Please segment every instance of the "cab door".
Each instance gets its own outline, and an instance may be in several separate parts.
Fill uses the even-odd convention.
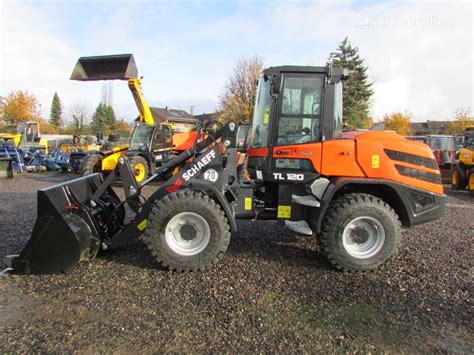
[[[323,112],[322,108],[325,77],[321,74],[288,73],[283,75],[283,88],[276,108],[275,127],[272,138],[273,144],[271,155],[271,169],[274,179],[280,181],[308,181],[318,175],[321,170],[322,136],[322,118]]]

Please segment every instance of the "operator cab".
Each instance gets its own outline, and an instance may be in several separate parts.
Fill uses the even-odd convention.
[[[22,142],[23,144],[28,143],[38,143],[40,140],[39,123],[37,122],[33,122],[28,121],[24,122],[20,122],[17,127],[17,133],[20,133],[22,136]]]
[[[157,166],[159,166],[166,157],[167,154],[173,146],[172,131],[171,126],[158,124],[151,125],[144,123],[136,123],[130,139],[129,152],[127,153],[129,156],[140,155],[144,157],[150,164],[150,171],[154,172]],[[154,165],[150,163],[154,161]]]
[[[248,153],[249,157],[248,169],[251,177],[267,181],[282,180],[308,181],[318,175],[318,154],[322,150],[315,145],[325,140],[340,138],[342,133],[342,80],[348,73],[347,69],[326,67],[312,67],[282,66],[265,69],[259,80],[251,133],[251,140]],[[305,171],[309,174],[298,174]]]
[[[259,80],[248,152],[248,173],[255,182],[255,197],[264,206],[263,210],[269,213],[268,218],[275,218],[284,221],[298,219],[305,214],[305,207],[319,207],[319,201],[313,196],[308,196],[307,188],[322,183],[321,190],[327,186],[328,180],[320,176],[323,146],[323,141],[342,138],[342,79],[349,73],[346,69],[327,67],[313,67],[283,66],[266,69]],[[305,223],[302,228],[297,230],[307,234],[309,229]]]

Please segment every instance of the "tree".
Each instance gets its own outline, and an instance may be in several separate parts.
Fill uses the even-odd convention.
[[[453,113],[453,121],[448,123],[444,131],[445,134],[451,134],[449,135],[458,134],[464,134],[465,128],[470,126],[474,126],[474,117],[469,109],[458,109]]]
[[[40,127],[40,133],[45,134],[56,134],[60,133],[60,129],[54,125],[50,124],[49,122],[42,118],[39,118],[38,120]]]
[[[112,106],[108,105],[105,107],[106,119],[107,124],[111,130],[114,126],[116,122],[116,118],[115,113]]]
[[[51,107],[49,123],[54,126],[58,128],[59,128],[63,125],[62,118],[62,109],[60,100],[58,94],[55,92],[52,103]]]
[[[366,117],[364,121],[364,125],[363,128],[367,129],[373,126],[374,122],[372,117],[368,116],[370,117]]]
[[[250,122],[252,118],[257,89],[256,82],[261,74],[263,66],[263,58],[257,55],[247,59],[241,59],[237,61],[221,95],[219,101],[219,111],[221,111],[220,121],[226,122],[230,120],[234,120],[238,122]]]
[[[96,109],[95,113],[92,117],[92,121],[91,126],[95,132],[99,132],[103,134],[108,134],[112,130],[114,125],[116,121],[115,114],[112,106],[108,106],[101,102]]]
[[[123,119],[119,120],[117,120],[114,126],[114,130],[113,131],[117,134],[121,136],[130,136],[132,132],[132,128],[131,128],[130,124]]]
[[[72,123],[72,127],[74,134],[79,134],[83,133],[86,123],[87,125],[88,115],[89,115],[87,107],[85,103],[76,103],[71,109]]]
[[[383,117],[383,121],[386,130],[392,130],[397,132],[398,134],[406,136],[411,134],[412,130],[411,129],[411,115],[408,113],[403,113],[397,112],[390,114],[385,114]]]
[[[37,121],[40,119],[38,102],[35,96],[25,91],[17,90],[19,91],[11,91],[0,103],[0,118],[8,125],[13,126],[17,126],[18,122],[25,121]]]
[[[343,83],[343,114],[344,122],[348,129],[364,128],[365,121],[368,115],[369,103],[371,97],[373,93],[372,85],[369,81],[367,72],[368,68],[364,65],[364,61],[360,58],[357,47],[353,47],[347,37],[339,44],[335,53],[331,54],[330,60],[332,59],[333,66],[346,68],[350,70],[350,75]]]

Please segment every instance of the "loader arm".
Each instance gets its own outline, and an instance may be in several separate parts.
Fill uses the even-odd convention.
[[[148,103],[144,97],[141,88],[141,79],[137,78],[132,78],[128,80],[128,85],[131,92],[135,101],[137,108],[139,112],[139,122],[145,123],[151,125],[155,123],[150,107]]]
[[[100,174],[94,174],[38,191],[38,216],[31,237],[20,254],[6,257],[7,272],[37,274],[46,273],[65,273],[71,270],[82,260],[92,260],[100,248],[104,250],[115,248],[130,242],[137,238],[143,233],[149,216],[156,202],[171,192],[184,187],[195,185],[196,189],[213,190],[212,184],[196,180],[207,165],[219,170],[219,189],[214,188],[216,198],[220,200],[227,215],[232,229],[236,228],[231,209],[223,197],[225,191],[224,187],[236,176],[235,151],[235,139],[237,126],[233,121],[219,130],[211,134],[159,168],[155,174],[141,184],[137,184],[126,156],[120,157],[116,169],[105,178]],[[147,199],[140,198],[141,189],[156,178],[165,174],[180,164],[189,161],[179,173],[170,178]],[[112,188],[114,182],[119,175],[122,181],[125,199],[121,201]],[[125,223],[125,203],[136,213],[130,222]],[[232,188],[233,194],[238,194],[239,188],[235,183]],[[220,153],[223,149],[228,153]]]

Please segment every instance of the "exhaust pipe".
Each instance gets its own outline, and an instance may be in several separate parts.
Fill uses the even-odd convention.
[[[133,78],[138,78],[138,72],[133,55],[131,54],[122,54],[118,55],[113,55],[97,56],[83,57],[79,58],[69,80],[86,81],[111,80],[127,80]]]
[[[80,261],[93,259],[96,255],[102,242],[116,233],[123,227],[125,212],[120,200],[110,186],[95,199],[94,194],[103,181],[101,174],[94,174],[38,191],[38,214],[31,237],[19,255],[8,256],[6,260],[8,272],[23,274],[45,274],[66,273],[73,269]]]

